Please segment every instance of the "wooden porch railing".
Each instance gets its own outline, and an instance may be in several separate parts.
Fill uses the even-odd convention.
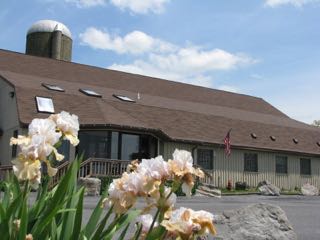
[[[119,177],[121,176],[123,172],[125,172],[130,161],[126,160],[116,160],[100,158],[89,158],[81,163],[80,168],[78,172],[78,178],[83,177]],[[70,162],[66,162],[61,165],[58,168],[57,174],[54,177],[53,176],[49,185],[51,187],[55,186],[60,180],[67,170]]]
[[[65,174],[68,168],[70,162],[68,161],[67,161],[63,163],[56,168],[58,169],[56,175],[51,178],[49,184],[49,188],[51,188],[55,186]]]
[[[130,161],[126,160],[116,160],[100,158],[89,158],[81,163],[80,168],[78,173],[78,177],[108,177],[106,176],[115,177],[120,177],[124,171],[125,172]],[[51,187],[55,186],[65,174],[69,166],[69,162],[67,161],[58,166],[58,170],[56,176],[52,177],[49,185]],[[0,180],[4,180],[9,173],[12,172],[12,166],[0,166]],[[201,168],[205,174],[204,178],[200,178],[200,183],[212,184],[212,177],[210,173],[199,166],[194,166]]]
[[[13,170],[11,165],[2,165],[4,166],[0,166],[0,180],[5,180],[6,178]]]
[[[98,158],[90,158],[85,161],[81,163],[80,169],[78,175],[78,177],[103,177],[108,176],[115,177],[119,177],[123,174],[122,173],[126,171],[127,167],[131,161],[125,160],[117,160]]]
[[[89,158],[81,163],[80,168],[78,172],[78,177],[104,177],[108,176],[113,177],[120,177],[124,171],[125,172],[130,161],[126,160],[116,160],[100,158]],[[49,186],[52,187],[56,185],[65,174],[68,168],[70,162],[67,161],[58,166],[58,170],[56,175],[52,177]],[[12,172],[12,166],[0,166],[0,180],[4,180],[9,173]]]
[[[211,173],[207,170],[203,169],[202,167],[198,165],[194,165],[195,168],[200,168],[204,173],[204,177],[199,179],[200,181],[200,183],[211,184],[213,184],[213,181]]]

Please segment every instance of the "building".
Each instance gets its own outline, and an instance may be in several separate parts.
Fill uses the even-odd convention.
[[[170,158],[175,148],[184,149],[192,152],[195,163],[212,175],[212,179],[205,179],[216,185],[225,187],[229,179],[234,183],[238,181],[245,181],[251,186],[256,186],[260,180],[268,180],[282,188],[290,189],[308,182],[320,187],[320,129],[297,121],[290,118],[261,98],[217,90],[170,81],[69,62],[71,58],[71,49],[68,44],[72,43],[70,31],[60,23],[50,21],[30,27],[29,34],[40,33],[32,39],[50,38],[49,46],[44,47],[46,53],[37,51],[24,54],[0,49],[0,165],[8,165],[17,154],[17,148],[8,146],[10,137],[26,133],[28,125],[33,118],[47,117],[49,112],[59,112],[64,110],[79,116],[81,127],[79,135],[81,142],[77,149],[65,144],[62,150],[70,160],[78,153],[84,152],[85,158],[93,158],[128,160],[138,158],[149,158],[161,154],[166,159]],[[224,150],[224,138],[231,128],[231,156],[226,156]],[[58,39],[60,46],[52,39]]]

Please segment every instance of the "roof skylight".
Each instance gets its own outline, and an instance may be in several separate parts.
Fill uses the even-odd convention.
[[[62,92],[66,91],[62,88],[56,85],[54,85],[42,83],[42,87],[43,86],[48,89],[50,90]]]
[[[88,89],[79,89],[79,91],[89,96],[98,97],[102,97],[102,95],[92,90]]]
[[[39,112],[46,113],[55,113],[54,106],[53,102],[51,98],[44,97],[40,97],[36,96],[35,98],[37,107],[37,111]]]
[[[113,94],[114,97],[123,101],[130,102],[136,102],[134,100],[126,96]]]

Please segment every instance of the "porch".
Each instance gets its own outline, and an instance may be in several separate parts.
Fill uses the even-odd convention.
[[[126,171],[128,164],[132,161],[126,160],[118,160],[99,158],[89,158],[81,163],[80,168],[78,172],[78,178],[83,177],[97,177],[95,178],[104,177],[110,177],[114,178],[121,177],[122,173]],[[65,174],[68,168],[70,162],[66,161],[57,167],[58,169],[57,174],[51,178],[50,186],[55,186]],[[0,180],[4,180],[13,171],[12,166],[0,166]]]
[[[78,178],[83,177],[93,177],[97,178],[104,177],[109,177],[116,178],[121,176],[127,170],[127,166],[130,164],[131,160],[117,160],[102,158],[89,158],[82,162],[79,169],[78,174]],[[64,175],[68,168],[70,162],[66,161],[57,167],[58,169],[57,174],[51,178],[50,186],[52,187],[56,185]],[[13,171],[12,166],[0,166],[0,180],[5,180],[6,177]],[[200,182],[205,183],[211,183],[211,176],[205,170],[205,177],[202,179],[200,179]]]

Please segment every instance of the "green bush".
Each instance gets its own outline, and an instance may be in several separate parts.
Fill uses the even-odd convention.
[[[191,191],[192,196],[196,194],[196,190],[198,189],[200,183],[199,178],[196,178],[195,183],[194,181],[194,185]],[[182,190],[181,184],[174,193],[178,196],[186,196],[186,195]],[[167,182],[166,186],[171,188],[173,183],[172,179],[171,181],[167,181]]]
[[[112,177],[106,176],[108,177],[100,177],[99,179],[101,180],[100,195],[102,195],[109,187],[109,186],[112,182],[114,178]]]

